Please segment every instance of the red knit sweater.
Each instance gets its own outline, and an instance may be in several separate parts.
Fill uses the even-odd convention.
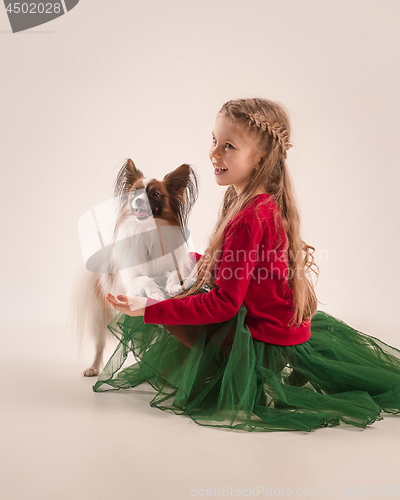
[[[176,299],[172,298],[161,301],[149,298],[146,303],[144,323],[172,325],[186,324],[191,325],[223,322],[233,317],[238,311],[243,302],[248,312],[244,320],[254,338],[271,344],[284,345],[295,345],[306,341],[311,337],[310,320],[305,321],[298,327],[286,327],[293,315],[293,293],[287,284],[288,267],[287,252],[283,251],[286,241],[284,229],[279,227],[281,242],[274,223],[274,212],[279,209],[269,194],[258,194],[251,199],[241,212],[234,217],[225,228],[223,246],[219,255],[221,260],[214,288],[208,292]]]

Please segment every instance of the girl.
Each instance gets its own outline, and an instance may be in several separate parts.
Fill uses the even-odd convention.
[[[310,430],[321,427],[336,426],[341,422],[363,428],[381,418],[380,412],[400,413],[400,351],[349,326],[328,314],[317,310],[317,300],[309,273],[319,274],[313,255],[315,249],[301,241],[300,220],[285,158],[290,145],[290,125],[284,107],[276,102],[255,98],[230,101],[223,105],[217,116],[209,155],[218,185],[227,186],[215,229],[203,256],[196,254],[197,262],[181,293],[162,302],[149,298],[108,295],[107,300],[120,312],[109,325],[109,329],[120,338],[120,343],[94,386],[95,392],[132,387],[146,381],[158,391],[150,404],[161,409],[189,415],[196,423],[251,431]],[[122,369],[130,351],[138,362]]]

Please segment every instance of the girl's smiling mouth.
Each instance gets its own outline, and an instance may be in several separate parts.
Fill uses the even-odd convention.
[[[214,170],[214,174],[216,175],[220,175],[226,172],[229,169],[215,168]]]
[[[218,164],[213,162],[214,169],[214,173],[217,175],[219,175],[223,173],[229,169],[221,167]]]

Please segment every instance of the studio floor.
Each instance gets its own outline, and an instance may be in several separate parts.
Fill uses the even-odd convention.
[[[245,433],[199,426],[186,417],[167,413],[148,406],[153,393],[152,387],[144,385],[126,392],[93,393],[92,386],[95,380],[83,377],[82,372],[91,362],[92,347],[86,344],[79,356],[76,342],[61,326],[33,327],[19,326],[5,329],[1,337],[0,366],[2,383],[1,400],[1,498],[5,500],[53,500],[152,499],[179,500],[199,497],[228,498],[250,497],[267,498],[287,497],[348,498],[355,496],[395,496],[399,486],[398,446],[400,439],[400,417],[384,414],[384,419],[363,430],[345,426],[321,429],[311,432]]]

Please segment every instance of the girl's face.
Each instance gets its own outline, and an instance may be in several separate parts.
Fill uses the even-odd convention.
[[[214,168],[215,179],[218,185],[224,186],[233,184],[239,196],[243,185],[246,180],[258,163],[262,155],[258,151],[252,138],[230,120],[218,115],[216,121],[213,133],[212,144],[209,152],[209,156]]]

